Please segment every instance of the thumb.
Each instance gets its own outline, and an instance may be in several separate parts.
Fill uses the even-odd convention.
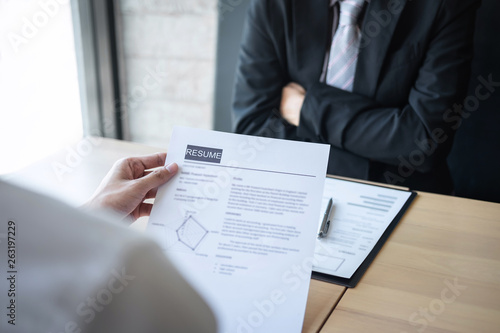
[[[177,173],[178,169],[178,165],[176,163],[172,163],[164,167],[155,170],[149,174],[137,180],[138,183],[144,193],[146,193],[155,188],[167,182]]]

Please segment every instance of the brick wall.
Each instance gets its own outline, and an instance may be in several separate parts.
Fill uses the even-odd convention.
[[[217,0],[120,0],[123,25],[123,38],[127,88],[126,97],[128,107],[130,131],[132,141],[167,148],[173,126],[178,125],[210,129],[212,128],[216,40],[217,32]]]

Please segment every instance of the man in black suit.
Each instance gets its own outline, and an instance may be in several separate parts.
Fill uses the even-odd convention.
[[[253,0],[250,6],[244,29],[236,80],[233,105],[235,131],[239,133],[330,144],[331,148],[328,173],[332,174],[407,186],[413,189],[451,194],[453,187],[446,161],[453,139],[453,129],[461,115],[460,110],[469,80],[475,16],[480,0],[372,0],[358,5],[351,0]],[[326,82],[336,50],[331,41],[339,31],[343,13],[341,1],[350,2],[363,9],[356,16],[360,37],[357,43],[357,59],[354,63],[353,80],[335,86]]]

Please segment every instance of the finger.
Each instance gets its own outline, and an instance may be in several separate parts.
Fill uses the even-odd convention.
[[[300,85],[297,83],[293,82],[288,85],[295,90],[296,90],[302,93],[305,93],[305,89]]]
[[[143,177],[136,180],[136,182],[140,188],[140,191],[145,194],[151,190],[156,188],[165,183],[169,180],[177,173],[178,169],[178,165],[176,163],[172,163],[167,166],[163,168],[159,168],[153,171],[147,175]]]
[[[152,199],[156,197],[157,192],[157,188],[153,188],[155,189],[152,189],[146,194],[144,198],[147,199]]]
[[[148,203],[142,203],[139,207],[138,213],[138,217],[150,216],[152,209],[153,205]]]
[[[148,175],[153,172],[154,172],[155,169],[158,169],[156,168],[152,169],[149,169],[143,172],[143,177]],[[162,168],[165,166],[160,167]]]
[[[289,85],[286,85],[282,90],[282,95],[290,94],[293,89],[293,87]]]
[[[164,166],[166,158],[166,153],[158,153],[154,154],[140,157],[136,157],[143,165],[144,166],[144,170]]]
[[[152,169],[145,171],[143,173],[143,177],[148,175],[154,171],[155,170],[150,170]]]
[[[143,176],[146,169],[152,169],[152,168],[164,166],[165,161],[166,157],[166,153],[157,153],[155,154],[137,157],[131,157],[120,160],[116,163],[116,167],[119,172],[124,178],[129,179],[135,179]]]

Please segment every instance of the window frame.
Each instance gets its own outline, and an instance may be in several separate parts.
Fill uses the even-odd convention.
[[[130,138],[126,105],[122,103],[121,92],[125,90],[126,85],[124,71],[122,27],[121,21],[119,0],[80,0],[71,2],[74,33],[82,111],[83,134],[88,135],[127,140]]]

